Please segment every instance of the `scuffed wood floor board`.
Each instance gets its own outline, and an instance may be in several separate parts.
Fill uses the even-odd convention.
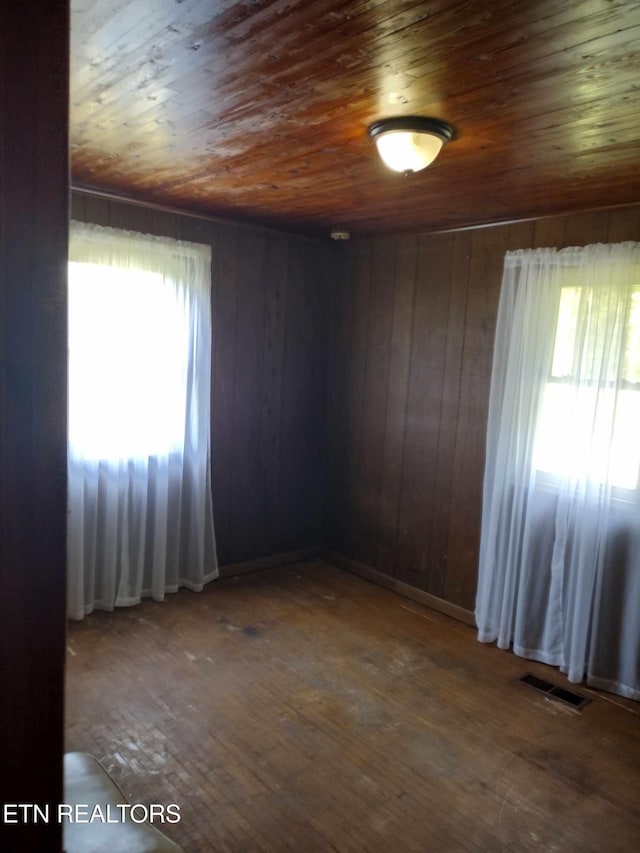
[[[164,831],[191,852],[274,853],[446,851],[600,851],[625,853],[640,849],[640,705],[575,686],[595,700],[579,713],[518,683],[525,670],[565,685],[559,672],[476,642],[473,629],[320,561],[292,565],[211,584],[200,595],[182,591],[161,604],[148,601],[134,608],[95,614],[68,629],[66,750],[86,750],[102,760],[132,802],[180,804],[182,820]]]

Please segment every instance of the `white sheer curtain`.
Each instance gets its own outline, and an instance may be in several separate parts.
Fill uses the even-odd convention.
[[[546,249],[506,253],[498,317],[489,411],[478,590],[475,610],[480,640],[562,668],[571,682],[581,681],[640,700],[640,244],[624,243],[562,250]]]
[[[211,316],[210,311],[210,247],[91,225],[71,222],[69,261],[68,615],[77,620],[93,610],[138,603],[143,595],[159,600],[182,585],[197,591],[218,574],[213,524],[209,453],[210,435]]]

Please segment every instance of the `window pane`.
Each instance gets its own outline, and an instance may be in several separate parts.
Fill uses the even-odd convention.
[[[558,476],[583,479],[628,489],[637,489],[640,466],[640,391],[622,383],[640,383],[640,287],[630,292],[623,289],[566,286],[561,291],[550,383],[544,390],[534,449],[534,469]],[[618,366],[622,355],[622,375]]]
[[[581,289],[577,287],[562,287],[561,293],[552,368],[552,376],[558,378],[568,377],[572,375],[576,332]]]
[[[628,489],[637,488],[640,465],[640,393],[632,390],[605,390],[587,386],[579,387],[552,382],[547,384],[537,429],[534,453],[534,468],[555,475],[588,480]]]
[[[173,286],[156,273],[72,262],[69,266],[69,440],[72,456],[93,460],[141,458],[182,450],[184,432],[189,331],[187,308]]]
[[[618,293],[597,297],[593,289],[576,286],[562,287],[561,292],[551,374],[556,379],[578,378],[584,381],[604,381],[615,382],[620,379],[635,383],[640,383],[640,288],[634,288],[631,294]],[[619,345],[624,345],[624,356],[622,366],[622,375],[618,376],[616,351]],[[606,359],[607,353],[611,353],[611,360]]]
[[[624,379],[633,383],[640,383],[640,287],[634,290],[631,299],[631,305],[624,363]]]

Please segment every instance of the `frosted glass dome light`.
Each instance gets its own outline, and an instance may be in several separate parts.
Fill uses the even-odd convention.
[[[375,141],[382,160],[390,169],[407,175],[424,169],[436,158],[444,144],[453,138],[453,129],[447,124],[437,119],[421,117],[400,117],[377,121],[368,128],[369,136]]]

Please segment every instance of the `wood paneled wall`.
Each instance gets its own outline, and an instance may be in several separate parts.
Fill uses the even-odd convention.
[[[324,480],[323,451],[327,342],[326,243],[269,230],[216,222],[74,192],[72,211],[74,219],[212,245],[213,375],[212,410],[212,468],[215,526],[220,564],[224,566],[320,545],[321,494]]]
[[[65,644],[66,400],[67,337],[66,332],[66,273],[68,198],[68,13],[66,0],[51,0],[46,4],[11,4],[3,8],[0,52],[0,376],[0,803],[34,803],[53,806],[62,799],[63,691]],[[9,851],[60,851],[62,846],[60,826],[54,821],[0,826],[0,848]]]
[[[486,424],[495,325],[504,254],[507,250],[547,246],[564,246],[640,239],[640,207],[569,216],[449,233],[361,239],[343,247],[342,274],[334,290],[328,388],[328,498],[326,506],[326,544],[332,552],[471,611],[474,606],[479,539]]]

